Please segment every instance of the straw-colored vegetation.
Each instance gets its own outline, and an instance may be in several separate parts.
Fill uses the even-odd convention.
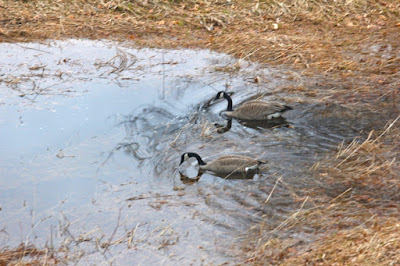
[[[288,63],[307,68],[316,68],[328,72],[339,71],[345,73],[367,70],[372,73],[379,73],[384,66],[386,74],[393,74],[400,64],[396,52],[399,46],[398,38],[400,4],[397,0],[375,1],[362,0],[318,1],[297,0],[293,1],[259,1],[199,0],[175,1],[155,0],[139,1],[117,0],[88,0],[56,1],[44,0],[28,1],[0,0],[0,41],[20,41],[36,39],[73,37],[106,38],[114,37],[135,42],[139,45],[171,47],[179,46],[212,48],[233,54],[240,58],[244,57],[262,62]]]
[[[47,265],[52,264],[52,265],[56,264],[60,262],[54,255],[54,254],[47,249],[43,250],[39,250],[32,246],[28,246],[21,244],[20,246],[12,250],[0,250],[0,266],[7,265]]]
[[[143,1],[115,0],[79,0],[63,1],[41,0],[0,0],[0,41],[7,42],[41,40],[51,38],[110,38],[129,41],[139,46],[172,48],[177,47],[207,48],[232,54],[238,58],[277,65],[287,65],[302,74],[312,77],[299,86],[286,89],[292,93],[311,94],[349,105],[367,104],[377,112],[386,109],[385,113],[394,113],[387,127],[377,134],[372,132],[366,140],[361,138],[339,148],[338,152],[313,167],[320,184],[300,205],[300,210],[274,228],[260,226],[257,230],[256,241],[250,241],[247,248],[248,261],[257,264],[317,264],[394,265],[400,263],[400,211],[399,121],[394,121],[399,112],[398,99],[400,84],[400,2],[396,0],[383,0],[379,1],[359,0],[316,1],[304,0],[239,1],[229,0],[147,0]],[[30,254],[18,248],[13,255],[7,249],[1,253],[0,264],[17,263]],[[37,263],[46,264],[47,254],[33,249],[35,256],[42,256]],[[286,238],[275,237],[274,231],[286,231]],[[308,241],[298,238],[305,232],[309,233]]]
[[[262,264],[266,261],[285,265],[314,264],[330,265],[334,264],[345,265],[394,265],[400,263],[400,206],[399,199],[400,185],[399,138],[400,128],[398,122],[400,115],[379,135],[371,132],[365,141],[355,140],[348,145],[339,147],[336,157],[330,156],[312,167],[322,185],[308,194],[312,195],[302,201],[298,211],[273,229],[261,225],[253,229],[259,234],[256,251],[252,249],[249,252],[250,261],[256,264]],[[276,231],[285,232],[286,237],[275,237]],[[305,208],[305,202],[310,203]],[[307,241],[303,240],[306,235]]]
[[[287,64],[300,71],[302,75],[321,75],[325,80],[317,85],[322,88],[350,90],[359,97],[365,97],[373,92],[373,98],[389,94],[399,94],[390,90],[400,86],[400,78],[398,70],[400,66],[399,52],[400,4],[397,0],[372,1],[364,0],[317,1],[299,0],[268,1],[194,0],[178,1],[154,0],[140,1],[118,0],[81,0],[61,1],[39,0],[28,1],[20,0],[0,0],[0,41],[25,41],[74,37],[99,39],[110,38],[129,41],[139,46],[154,47],[186,47],[207,48],[228,53],[244,59],[273,64]],[[298,93],[309,93],[313,84],[304,84],[306,88]]]

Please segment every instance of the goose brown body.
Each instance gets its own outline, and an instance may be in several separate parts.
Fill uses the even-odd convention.
[[[259,161],[249,157],[244,156],[232,155],[224,156],[203,165],[199,165],[200,169],[214,172],[223,173],[238,173],[238,172],[242,173],[246,172],[250,169],[255,169],[259,166]]]
[[[280,117],[284,111],[289,110],[288,107],[279,103],[270,103],[263,101],[250,101],[243,104],[238,108],[232,111],[225,111],[224,114],[229,117],[244,120],[268,120]]]
[[[293,109],[291,107],[278,103],[261,101],[259,100],[249,101],[244,103],[235,110],[232,109],[232,100],[230,96],[226,93],[222,91],[217,94],[216,99],[225,98],[228,102],[228,106],[226,111],[222,112],[223,115],[229,118],[233,118],[243,120],[269,120],[280,117],[285,111]]]
[[[181,165],[185,161],[192,157],[196,158],[199,164],[199,168],[205,171],[209,171],[217,173],[246,173],[252,170],[257,170],[259,165],[265,162],[259,161],[250,157],[237,155],[228,155],[220,157],[214,160],[207,163],[204,162],[199,155],[195,153],[190,152],[188,153],[184,153],[181,157]]]

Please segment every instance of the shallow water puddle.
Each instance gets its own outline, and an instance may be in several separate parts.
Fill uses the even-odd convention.
[[[236,93],[232,96],[236,105],[259,91],[269,93],[265,100],[275,100],[274,89],[286,83],[284,74],[276,70],[263,69],[247,62],[240,62],[241,70],[234,73],[217,70],[236,63],[232,57],[203,50],[168,50],[132,49],[128,44],[98,41],[71,40],[44,43],[0,44],[1,57],[0,62],[0,208],[0,242],[2,246],[13,246],[23,242],[67,247],[79,262],[156,263],[215,264],[237,261],[240,251],[239,240],[250,226],[259,221],[260,214],[267,214],[272,223],[281,220],[299,206],[293,203],[291,188],[313,186],[312,178],[305,174],[307,167],[321,155],[358,131],[347,124],[355,121],[343,121],[331,115],[341,108],[310,103],[297,104],[291,95],[283,95],[295,109],[284,116],[292,127],[273,127],[244,124],[233,121],[231,128],[220,135],[213,123],[227,123],[217,114],[226,107],[226,102],[210,102],[228,83]],[[186,163],[178,169],[180,155],[188,151],[196,151],[206,160],[228,153],[250,155],[269,162],[261,175],[252,179],[232,180],[204,174],[198,182],[182,182],[180,172],[185,176],[197,176],[193,164]],[[284,180],[284,186],[278,186],[268,204],[264,203],[279,176]],[[265,84],[255,84],[248,81],[254,75],[265,77]],[[80,257],[82,250],[87,255]]]

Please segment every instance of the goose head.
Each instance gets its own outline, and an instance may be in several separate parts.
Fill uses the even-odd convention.
[[[183,155],[182,153],[180,164],[178,165],[180,165],[184,162],[188,160],[190,158],[189,153],[184,153]]]
[[[214,100],[222,99],[224,98],[228,98],[229,96],[225,91],[222,91],[218,92]]]
[[[199,164],[200,165],[204,165],[206,164],[197,153],[189,152],[182,154],[181,157],[181,161],[179,165],[180,165],[184,162],[188,160],[192,157],[196,158]]]
[[[225,98],[228,102],[227,110],[225,111],[233,111],[232,106],[232,100],[230,96],[225,91],[221,91],[219,92],[218,92],[214,100],[222,99]]]

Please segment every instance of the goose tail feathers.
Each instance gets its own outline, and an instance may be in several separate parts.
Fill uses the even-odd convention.
[[[264,161],[258,160],[258,165],[256,166],[262,165],[260,164],[265,164],[268,162]]]
[[[293,109],[291,106],[284,105],[284,107],[282,111],[282,112],[290,110],[294,110]]]
[[[245,170],[246,172],[255,170],[262,164],[266,164],[266,162],[264,161],[259,160],[257,161],[258,163],[252,166],[248,167],[245,168]]]

